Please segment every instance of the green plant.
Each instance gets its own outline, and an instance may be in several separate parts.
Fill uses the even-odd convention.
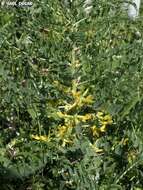
[[[24,190],[29,189],[36,190],[40,189],[63,190],[86,190],[97,189],[101,190],[116,189],[135,190],[143,188],[142,177],[143,161],[142,118],[143,111],[142,82],[143,81],[142,54],[143,45],[142,30],[143,22],[141,17],[134,21],[129,21],[127,16],[121,11],[121,1],[94,1],[94,9],[86,18],[82,9],[83,1],[78,0],[73,2],[67,7],[59,0],[45,2],[35,1],[32,7],[26,8],[13,8],[9,10],[5,7],[0,13],[0,47],[0,153],[0,180],[2,189],[17,189]],[[138,30],[141,35],[138,35]]]

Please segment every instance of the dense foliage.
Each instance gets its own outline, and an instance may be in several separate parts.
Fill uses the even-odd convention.
[[[143,25],[142,16],[134,21],[130,20],[122,9],[122,1],[95,0],[94,8],[88,16],[83,12],[83,1],[77,0],[65,5],[63,1],[55,0],[43,1],[35,1],[31,7],[1,7],[0,19],[0,112],[0,181],[2,190],[13,190],[17,189],[24,190],[95,190],[143,190],[143,141],[142,137],[143,129],[143,35],[142,31]]]

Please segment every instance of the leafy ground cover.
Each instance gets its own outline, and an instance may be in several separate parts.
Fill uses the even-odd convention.
[[[2,190],[13,190],[17,189],[24,190],[95,190],[143,190],[143,184],[143,94],[143,36],[142,32],[143,24],[142,15],[134,21],[128,19],[127,15],[121,10],[122,5],[120,1],[96,1],[92,12],[86,17],[82,8],[83,2],[78,0],[66,5],[61,1],[48,1],[44,0],[34,2],[32,7],[27,8],[9,7],[2,7],[0,14],[0,103],[0,181]]]

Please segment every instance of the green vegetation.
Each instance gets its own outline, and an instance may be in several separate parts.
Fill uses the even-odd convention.
[[[133,21],[128,19],[127,15],[121,9],[121,1],[109,1],[103,0],[95,1],[94,9],[89,16],[85,17],[81,0],[77,0],[67,7],[59,0],[35,1],[30,8],[2,7],[0,14],[0,133],[0,190],[116,190],[143,190],[143,184],[143,83],[143,21],[141,17]]]

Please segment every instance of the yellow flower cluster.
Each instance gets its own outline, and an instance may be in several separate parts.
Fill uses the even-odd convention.
[[[89,129],[90,130],[91,128],[92,134],[93,136],[99,138],[101,134],[102,134],[107,131],[107,126],[111,125],[113,122],[112,118],[110,115],[100,111],[96,113],[85,113],[84,115],[80,114],[79,114],[83,106],[91,105],[94,101],[92,100],[94,100],[93,96],[88,94],[89,90],[81,87],[79,84],[80,78],[77,79],[72,81],[72,85],[71,87],[67,87],[61,84],[57,81],[54,81],[54,86],[55,86],[60,90],[65,93],[70,97],[71,102],[65,101],[67,100],[61,101],[63,102],[59,104],[59,110],[62,108],[63,110],[56,113],[58,117],[62,119],[62,124],[59,124],[56,131],[54,131],[54,133],[56,137],[59,142],[62,142],[62,146],[72,143],[73,140],[75,136],[75,128],[78,124],[78,126],[82,126],[82,130],[85,131]],[[32,138],[36,140],[43,141],[48,141],[48,137],[46,136],[41,136],[33,135]],[[89,126],[94,125],[91,127]]]
[[[112,117],[108,114],[104,115],[106,114],[103,112],[97,112],[97,114],[96,115],[92,113],[90,113],[83,115],[69,115],[65,113],[59,112],[57,112],[57,114],[59,117],[64,119],[65,121],[65,126],[61,126],[59,132],[59,137],[61,137],[62,139],[63,135],[61,135],[67,132],[67,128],[71,128],[75,126],[78,123],[83,122],[87,122],[92,120],[93,121],[97,119],[99,123],[99,127],[98,127],[95,125],[92,126],[91,129],[93,136],[99,137],[101,133],[103,133],[107,131],[107,126],[111,125],[113,122]]]
[[[58,117],[63,118],[66,120],[70,120],[75,121],[80,120],[78,121],[86,122],[94,118],[94,114],[89,113],[84,115],[76,115],[78,114],[73,115],[69,115],[65,113],[59,112],[57,112]]]
[[[59,126],[57,137],[63,138],[67,132],[68,128],[67,126]]]
[[[91,104],[93,103],[93,96],[91,95],[87,95],[88,91],[88,89],[84,90],[86,91],[76,89],[78,88],[78,83],[77,81],[73,81],[72,84],[72,89],[68,90],[70,91],[71,91],[71,92],[74,102],[70,104],[65,105],[65,111],[69,112],[70,111],[74,109],[75,108],[80,108],[84,105]]]
[[[57,112],[58,117],[63,118],[64,118],[68,115],[61,112]]]
[[[35,135],[31,135],[31,138],[38,141],[49,142],[50,140],[49,136],[45,136],[39,135],[41,136]]]
[[[58,113],[57,111],[57,116],[60,118],[64,119],[64,125],[60,125],[58,126],[57,135],[56,135],[59,140],[62,140],[63,144],[64,147],[66,143],[67,144],[68,144],[72,142],[70,139],[73,139],[74,133],[73,135],[73,130],[76,125],[82,122],[84,123],[89,121],[93,119],[95,114],[88,113],[88,114],[83,115],[79,115],[77,114],[73,115],[67,114],[67,112],[62,113],[60,110]]]
[[[81,115],[77,115],[77,119],[81,120],[82,122],[86,122],[92,119],[93,119],[94,115],[89,113],[90,114]]]
[[[93,102],[93,96],[91,95],[89,95],[83,99],[83,103],[86,104],[92,104]]]
[[[92,132],[93,136],[95,136],[99,137],[100,134],[106,132],[107,130],[107,126],[111,125],[113,122],[112,117],[108,114],[109,115],[104,115],[104,113],[102,112],[97,112],[96,116],[99,122],[100,126],[101,127],[96,127],[95,125],[91,127]]]
[[[106,132],[106,130],[107,126],[112,124],[113,122],[112,118],[109,114],[104,116],[104,113],[102,112],[98,112],[97,115],[96,115],[99,120],[100,125],[101,123],[100,131],[102,132]]]
[[[95,125],[91,127],[92,134],[95,138],[95,136],[98,137],[99,137],[100,133],[100,129],[96,127],[98,126]]]
[[[59,125],[57,133],[57,138],[60,140],[62,140],[62,144],[63,148],[66,144],[71,144],[72,142],[72,140],[70,140],[72,131],[72,127],[70,124],[69,126],[63,125],[64,126]]]

